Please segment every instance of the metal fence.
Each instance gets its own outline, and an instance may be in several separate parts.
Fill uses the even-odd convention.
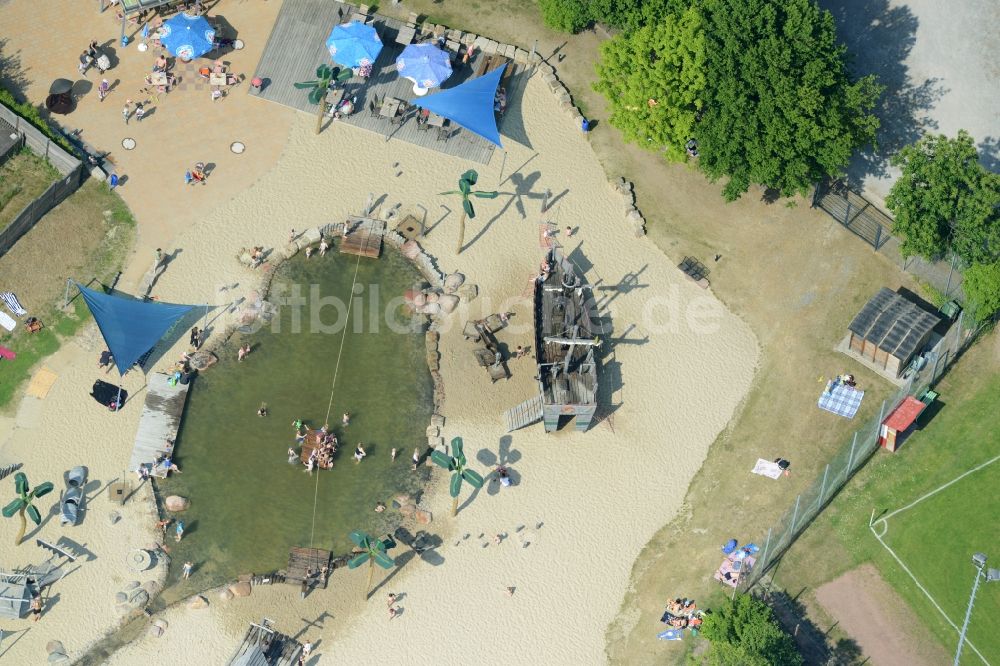
[[[9,125],[18,136],[18,141],[49,162],[63,177],[49,186],[43,193],[27,205],[0,233],[0,257],[4,254],[49,211],[61,202],[79,187],[86,173],[81,161],[68,153],[37,129],[5,106],[0,105],[0,126]]]
[[[786,511],[757,543],[764,544],[753,567],[738,578],[737,591],[745,592],[755,585],[768,570],[772,568],[796,539],[856,472],[866,463],[877,448],[882,421],[909,395],[919,395],[936,382],[972,338],[964,329],[964,311],[946,333],[925,356],[926,363],[918,369],[907,370],[908,375],[905,385],[882,403],[878,417],[863,425],[841,448],[807,489],[798,495]]]
[[[854,192],[842,181],[823,182],[816,186],[813,196],[813,206],[821,208],[841,224],[868,243],[877,251],[889,240],[893,221],[890,217],[858,193]]]

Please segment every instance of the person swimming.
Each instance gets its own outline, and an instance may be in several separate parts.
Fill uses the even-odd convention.
[[[257,413],[258,416],[262,417],[266,416],[268,411],[266,403],[261,403],[260,407],[258,408]]]
[[[350,414],[345,412],[342,417],[342,424],[345,426],[349,425],[350,421]]]
[[[354,457],[357,463],[360,463],[361,461],[367,454],[363,447],[361,443],[358,443],[354,455]]]

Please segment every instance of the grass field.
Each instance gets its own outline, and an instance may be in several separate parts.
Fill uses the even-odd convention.
[[[933,602],[955,626],[961,627],[966,609],[975,569],[971,562],[972,553],[982,551],[992,558],[991,565],[1000,566],[1000,493],[1000,462],[995,462],[972,473],[913,507],[895,515],[884,523],[875,523],[876,532],[887,525],[882,541],[893,550]],[[993,584],[980,587],[969,626],[968,639],[983,655],[1000,655],[1000,585]],[[975,655],[970,651],[962,662],[977,663]]]
[[[4,229],[28,204],[43,192],[60,177],[58,171],[44,160],[27,149],[23,149],[0,166],[0,230]]]
[[[21,326],[0,336],[0,344],[11,349],[18,355],[13,361],[3,361],[3,373],[0,377],[0,408],[9,407],[37,362],[55,352],[63,339],[71,337],[90,316],[81,298],[66,312],[60,308],[67,277],[71,277],[85,283],[94,278],[109,282],[121,267],[132,246],[135,234],[135,222],[123,201],[104,184],[89,181],[41,219],[0,261],[0,286],[16,294],[30,314],[41,319],[46,328],[36,334],[27,334]]]
[[[914,636],[928,635],[952,654],[957,644],[957,633],[868,527],[872,511],[889,517],[884,539],[956,626],[961,626],[973,578],[972,553],[981,550],[991,557],[992,566],[1000,565],[1000,500],[1000,461],[969,475],[909,509],[890,515],[971,469],[1000,455],[1000,431],[995,427],[1000,409],[1000,355],[996,331],[968,351],[939,385],[941,408],[923,428],[910,436],[896,455],[879,452],[794,545],[775,572],[776,583],[786,590],[800,592],[807,602],[813,589],[864,563],[871,562],[921,620],[923,627],[900,627]],[[1000,583],[981,586],[969,631],[973,642],[984,655],[1000,656]],[[982,662],[970,651],[966,651],[962,663],[973,664]],[[831,618],[813,617],[818,624],[831,626]]]

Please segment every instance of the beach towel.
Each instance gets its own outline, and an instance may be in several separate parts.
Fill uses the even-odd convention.
[[[11,360],[15,359],[17,355],[13,351],[6,347],[0,346],[0,358]]]
[[[752,471],[752,473],[768,477],[774,479],[778,479],[782,475],[782,471],[778,464],[764,459],[758,459]]]
[[[683,636],[683,630],[675,629],[668,629],[658,634],[657,638],[661,640],[682,640]]]
[[[7,291],[8,292],[0,292],[0,298],[11,312],[16,316],[20,317],[26,315],[27,311],[22,306],[15,295],[11,292]]]
[[[829,392],[823,391],[818,401],[818,407],[849,419],[854,417],[860,406],[864,392],[843,384],[835,384]]]
[[[8,331],[13,331],[16,325],[16,321],[9,316],[5,312],[0,311],[0,326],[1,326]]]

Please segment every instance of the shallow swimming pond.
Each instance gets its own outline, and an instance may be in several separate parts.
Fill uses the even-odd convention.
[[[425,448],[433,390],[425,357],[424,336],[401,307],[403,292],[421,279],[416,270],[398,254],[390,252],[378,260],[331,253],[286,261],[277,274],[268,300],[285,301],[269,326],[251,335],[237,335],[218,352],[222,361],[194,380],[174,456],[182,472],[161,484],[162,495],[176,494],[191,498],[191,508],[179,516],[185,523],[185,537],[176,544],[172,525],[166,542],[172,551],[171,577],[163,598],[167,603],[246,573],[266,573],[284,568],[291,546],[309,546],[344,553],[351,549],[348,533],[356,528],[383,534],[392,512],[375,513],[376,502],[388,503],[395,492],[416,490],[426,471],[410,472],[410,458],[415,447]],[[295,444],[293,421],[299,419],[318,430],[329,414],[329,424],[341,440],[333,469],[308,473],[300,463],[289,464],[287,449]],[[196,567],[190,581],[179,580],[183,562],[192,561]],[[361,441],[369,455],[358,465],[353,458],[354,446]],[[245,361],[237,362],[237,347],[248,342],[253,349]],[[342,413],[350,412],[350,425],[341,426]],[[256,413],[263,402],[269,413],[261,418]],[[393,446],[399,450],[395,463],[389,458]]]

